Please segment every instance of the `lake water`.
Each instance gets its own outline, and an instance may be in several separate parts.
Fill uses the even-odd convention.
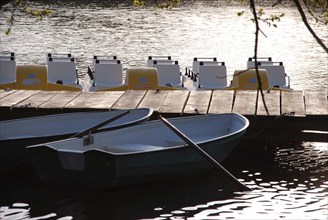
[[[328,143],[263,143],[242,141],[238,148],[223,165],[253,191],[241,192],[221,174],[213,173],[206,173],[182,179],[115,189],[101,190],[49,185],[39,181],[30,165],[4,169],[0,172],[0,219],[168,219],[328,219]],[[181,67],[191,66],[193,57],[215,56],[220,61],[226,61],[229,78],[234,70],[245,68],[248,57],[253,56],[254,36],[254,25],[249,21],[250,13],[238,18],[237,12],[244,10],[248,7],[221,1],[194,1],[170,11],[153,8],[135,8],[125,3],[103,3],[91,1],[56,1],[50,5],[57,12],[40,21],[18,14],[10,36],[6,37],[3,32],[5,21],[10,15],[10,7],[6,6],[0,9],[1,39],[1,51],[12,51],[16,53],[18,64],[44,64],[47,52],[70,52],[76,57],[79,72],[85,72],[94,55],[117,55],[122,61],[124,68],[145,66],[148,55],[171,55],[173,59],[178,60]],[[260,37],[259,56],[270,56],[276,61],[283,61],[287,72],[291,77],[292,87],[296,89],[327,89],[327,70],[328,66],[327,55],[308,32],[295,9],[286,6],[277,8],[265,7],[267,13],[284,12],[286,16],[278,24],[278,29],[262,25],[262,29],[268,38]],[[319,36],[327,44],[327,27],[311,22]]]
[[[217,57],[219,61],[225,61],[227,68],[229,82],[235,69],[245,69],[248,58],[254,56],[254,24],[250,21],[251,15],[247,11],[244,16],[238,17],[237,13],[247,9],[247,7],[222,1],[195,1],[170,11],[166,10],[159,10],[153,7],[137,8],[121,3],[110,3],[111,1],[83,0],[84,1],[47,1],[56,13],[40,21],[22,15],[19,11],[15,19],[15,24],[9,37],[5,36],[4,31],[1,31],[1,50],[16,52],[18,64],[44,64],[46,53],[72,53],[76,60],[80,73],[86,73],[88,64],[91,64],[94,55],[117,55],[122,62],[124,68],[145,66],[148,55],[171,55],[173,60],[178,60],[181,68],[191,66],[194,57]],[[274,61],[284,61],[286,72],[291,78],[291,84],[293,89],[318,89],[327,88],[328,74],[328,56],[309,33],[295,9],[287,6],[275,8],[265,6],[266,14],[286,14],[278,24],[278,28],[269,27],[262,23],[261,28],[267,37],[260,36],[258,57],[272,57]],[[328,43],[327,32],[327,26],[310,21],[314,29],[327,46]],[[1,11],[1,30],[6,27],[5,22],[11,15],[11,9],[4,7]]]
[[[43,183],[37,179],[30,165],[9,170],[2,170],[0,180],[0,219],[125,219],[255,219],[305,219],[328,219],[328,181],[327,177],[328,165],[328,158],[327,143],[279,143],[264,144],[242,141],[238,148],[222,165],[253,190],[249,192],[243,192],[220,173],[205,173],[186,178],[105,190],[51,185]]]

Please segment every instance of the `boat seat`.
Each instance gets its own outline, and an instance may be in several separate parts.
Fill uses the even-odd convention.
[[[15,57],[13,56],[0,56],[0,84],[2,84],[11,83],[16,81],[16,64]]]
[[[199,63],[198,81],[198,88],[203,89],[223,89],[228,87],[227,78],[227,72],[226,67],[224,62],[218,62],[214,61],[210,62],[203,62],[203,61]]]
[[[18,65],[16,69],[17,70],[16,89],[29,90],[48,90],[47,79],[47,69],[45,65]]]
[[[164,147],[158,146],[149,145],[137,144],[125,144],[121,146],[106,146],[104,150],[109,152],[112,153],[130,153],[141,152],[158,150],[165,149]]]
[[[105,88],[108,87],[119,86],[123,85],[123,74],[122,65],[120,61],[121,60],[96,60],[95,63],[93,86]]]
[[[126,81],[127,89],[130,90],[154,90],[159,89],[158,80],[157,69],[155,68],[128,68],[126,72]]]
[[[167,85],[174,86],[180,86],[183,84],[181,78],[181,74],[179,65],[177,61],[171,62],[173,61],[167,62],[162,62],[154,61],[153,67],[157,69],[158,79],[158,84],[161,86],[169,86]]]
[[[149,56],[147,62],[147,67],[153,67],[154,61],[171,61],[171,56]]]
[[[241,90],[257,90],[259,86],[257,78],[256,70],[254,69],[249,69],[245,70],[236,70],[234,73],[233,79],[231,85],[234,89]],[[269,88],[268,78],[267,71],[264,69],[259,69],[259,74],[262,84],[262,89],[264,90],[268,90]]]
[[[47,66],[48,78],[48,82],[56,84],[70,85],[73,86],[79,84],[75,61],[74,62],[74,58],[70,57],[49,57],[48,59]]]

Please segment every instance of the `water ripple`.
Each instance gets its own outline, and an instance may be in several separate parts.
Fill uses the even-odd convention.
[[[3,51],[14,51],[17,55],[17,63],[22,64],[45,64],[45,54],[49,52],[71,52],[76,58],[79,71],[85,73],[95,54],[116,55],[122,60],[123,67],[142,67],[146,65],[146,60],[149,55],[171,55],[174,59],[178,60],[182,70],[192,64],[193,57],[218,57],[219,61],[225,61],[228,73],[228,81],[231,80],[234,70],[245,68],[247,59],[253,55],[254,25],[248,19],[251,15],[246,13],[241,17],[237,16],[238,12],[245,9],[240,6],[231,4],[224,6],[216,4],[203,4],[199,5],[193,1],[193,6],[187,5],[171,10],[154,10],[154,8],[136,8],[124,5],[113,7],[109,5],[89,4],[79,6],[63,2],[51,5],[56,12],[49,17],[39,21],[26,16],[16,16],[10,37],[6,37],[2,31],[0,37]],[[268,38],[260,36],[259,56],[265,57],[270,56],[275,60],[284,62],[287,74],[291,77],[292,87],[296,89],[321,89],[327,86],[327,56],[301,23],[297,11],[292,8],[279,8],[279,12],[285,12],[285,16],[276,29],[268,28],[263,24],[262,29]],[[0,17],[0,23],[5,24],[6,19],[10,17],[9,9],[2,7],[0,11],[4,15]],[[317,33],[323,40],[326,35],[326,27],[315,24]],[[269,7],[264,9],[270,13],[276,10]]]
[[[0,219],[5,220],[33,220],[48,219],[52,219],[53,217],[57,217],[57,214],[53,213],[48,214],[37,217],[31,217],[30,214],[31,209],[28,204],[22,203],[15,203],[11,206],[1,206],[0,209]],[[59,220],[70,220],[73,218],[70,216],[65,216],[67,217],[56,218]]]

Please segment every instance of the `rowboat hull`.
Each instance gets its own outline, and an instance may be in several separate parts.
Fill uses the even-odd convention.
[[[209,170],[213,168],[211,164],[201,156],[192,148],[185,144],[180,145],[181,141],[179,145],[162,149],[147,150],[143,151],[126,153],[117,153],[107,152],[102,149],[91,148],[85,151],[64,149],[56,149],[56,144],[60,145],[59,142],[42,145],[38,145],[27,147],[31,154],[34,167],[41,180],[51,183],[96,187],[103,188],[157,181],[179,177],[186,174],[195,173]],[[221,162],[227,158],[236,147],[246,131],[248,121],[246,126],[231,135],[228,135],[206,141],[198,141],[197,144],[217,161]],[[147,132],[146,126],[150,123],[161,123],[159,122],[148,122],[134,127],[141,127],[137,130],[143,130]],[[148,149],[155,148],[155,146],[148,145]],[[128,129],[121,129],[121,131],[126,133]],[[119,132],[103,132],[108,134]],[[66,140],[68,145],[71,140]],[[183,117],[187,119],[193,117]],[[138,145],[132,147],[138,148]],[[73,145],[66,148],[74,147]],[[97,135],[93,138],[97,139]]]
[[[78,163],[74,165],[71,164],[69,170],[67,167],[63,169],[61,157],[65,157],[64,152],[60,156],[57,151],[48,147],[38,147],[30,149],[33,159],[34,167],[40,179],[46,182],[58,184],[66,184],[76,186],[83,186],[104,188],[158,181],[162,180],[178,178],[189,173],[195,173],[209,170],[213,168],[211,164],[203,158],[189,146],[185,146],[177,149],[173,149],[163,152],[157,151],[141,154],[134,154],[122,156],[114,156],[110,154],[106,154],[98,150],[91,150],[83,153],[84,166]],[[207,152],[212,152],[211,156],[220,162],[227,158],[237,145],[244,132],[242,132],[233,137],[226,138],[217,142],[212,142],[198,145]],[[76,159],[74,163],[79,160],[78,156],[73,156],[66,153],[66,157],[72,156]]]
[[[6,165],[12,163],[19,162],[30,158],[26,149],[26,146],[44,143],[68,138],[73,135],[100,123],[123,112],[122,110],[114,110],[116,111],[96,112],[86,112],[68,113],[37,117],[34,117],[4,121],[0,121],[0,165]],[[146,108],[137,109],[129,110],[128,114],[98,129],[96,132],[107,131],[134,125],[148,120],[152,114],[153,110]]]
[[[44,143],[58,140],[67,138],[70,136],[68,135],[58,135],[60,136],[55,136],[43,138],[26,138],[22,139],[6,140],[1,140],[0,143],[0,166],[4,166],[16,163],[26,162],[24,161],[30,160],[28,152],[26,149],[26,145],[27,146]]]

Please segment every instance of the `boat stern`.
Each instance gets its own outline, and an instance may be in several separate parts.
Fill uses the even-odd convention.
[[[84,152],[80,151],[67,151],[57,150],[47,145],[37,145],[26,147],[30,153],[35,171],[41,180],[49,183],[62,184],[77,186],[104,188],[115,186],[115,159],[112,155],[104,153],[98,150],[92,150]]]

